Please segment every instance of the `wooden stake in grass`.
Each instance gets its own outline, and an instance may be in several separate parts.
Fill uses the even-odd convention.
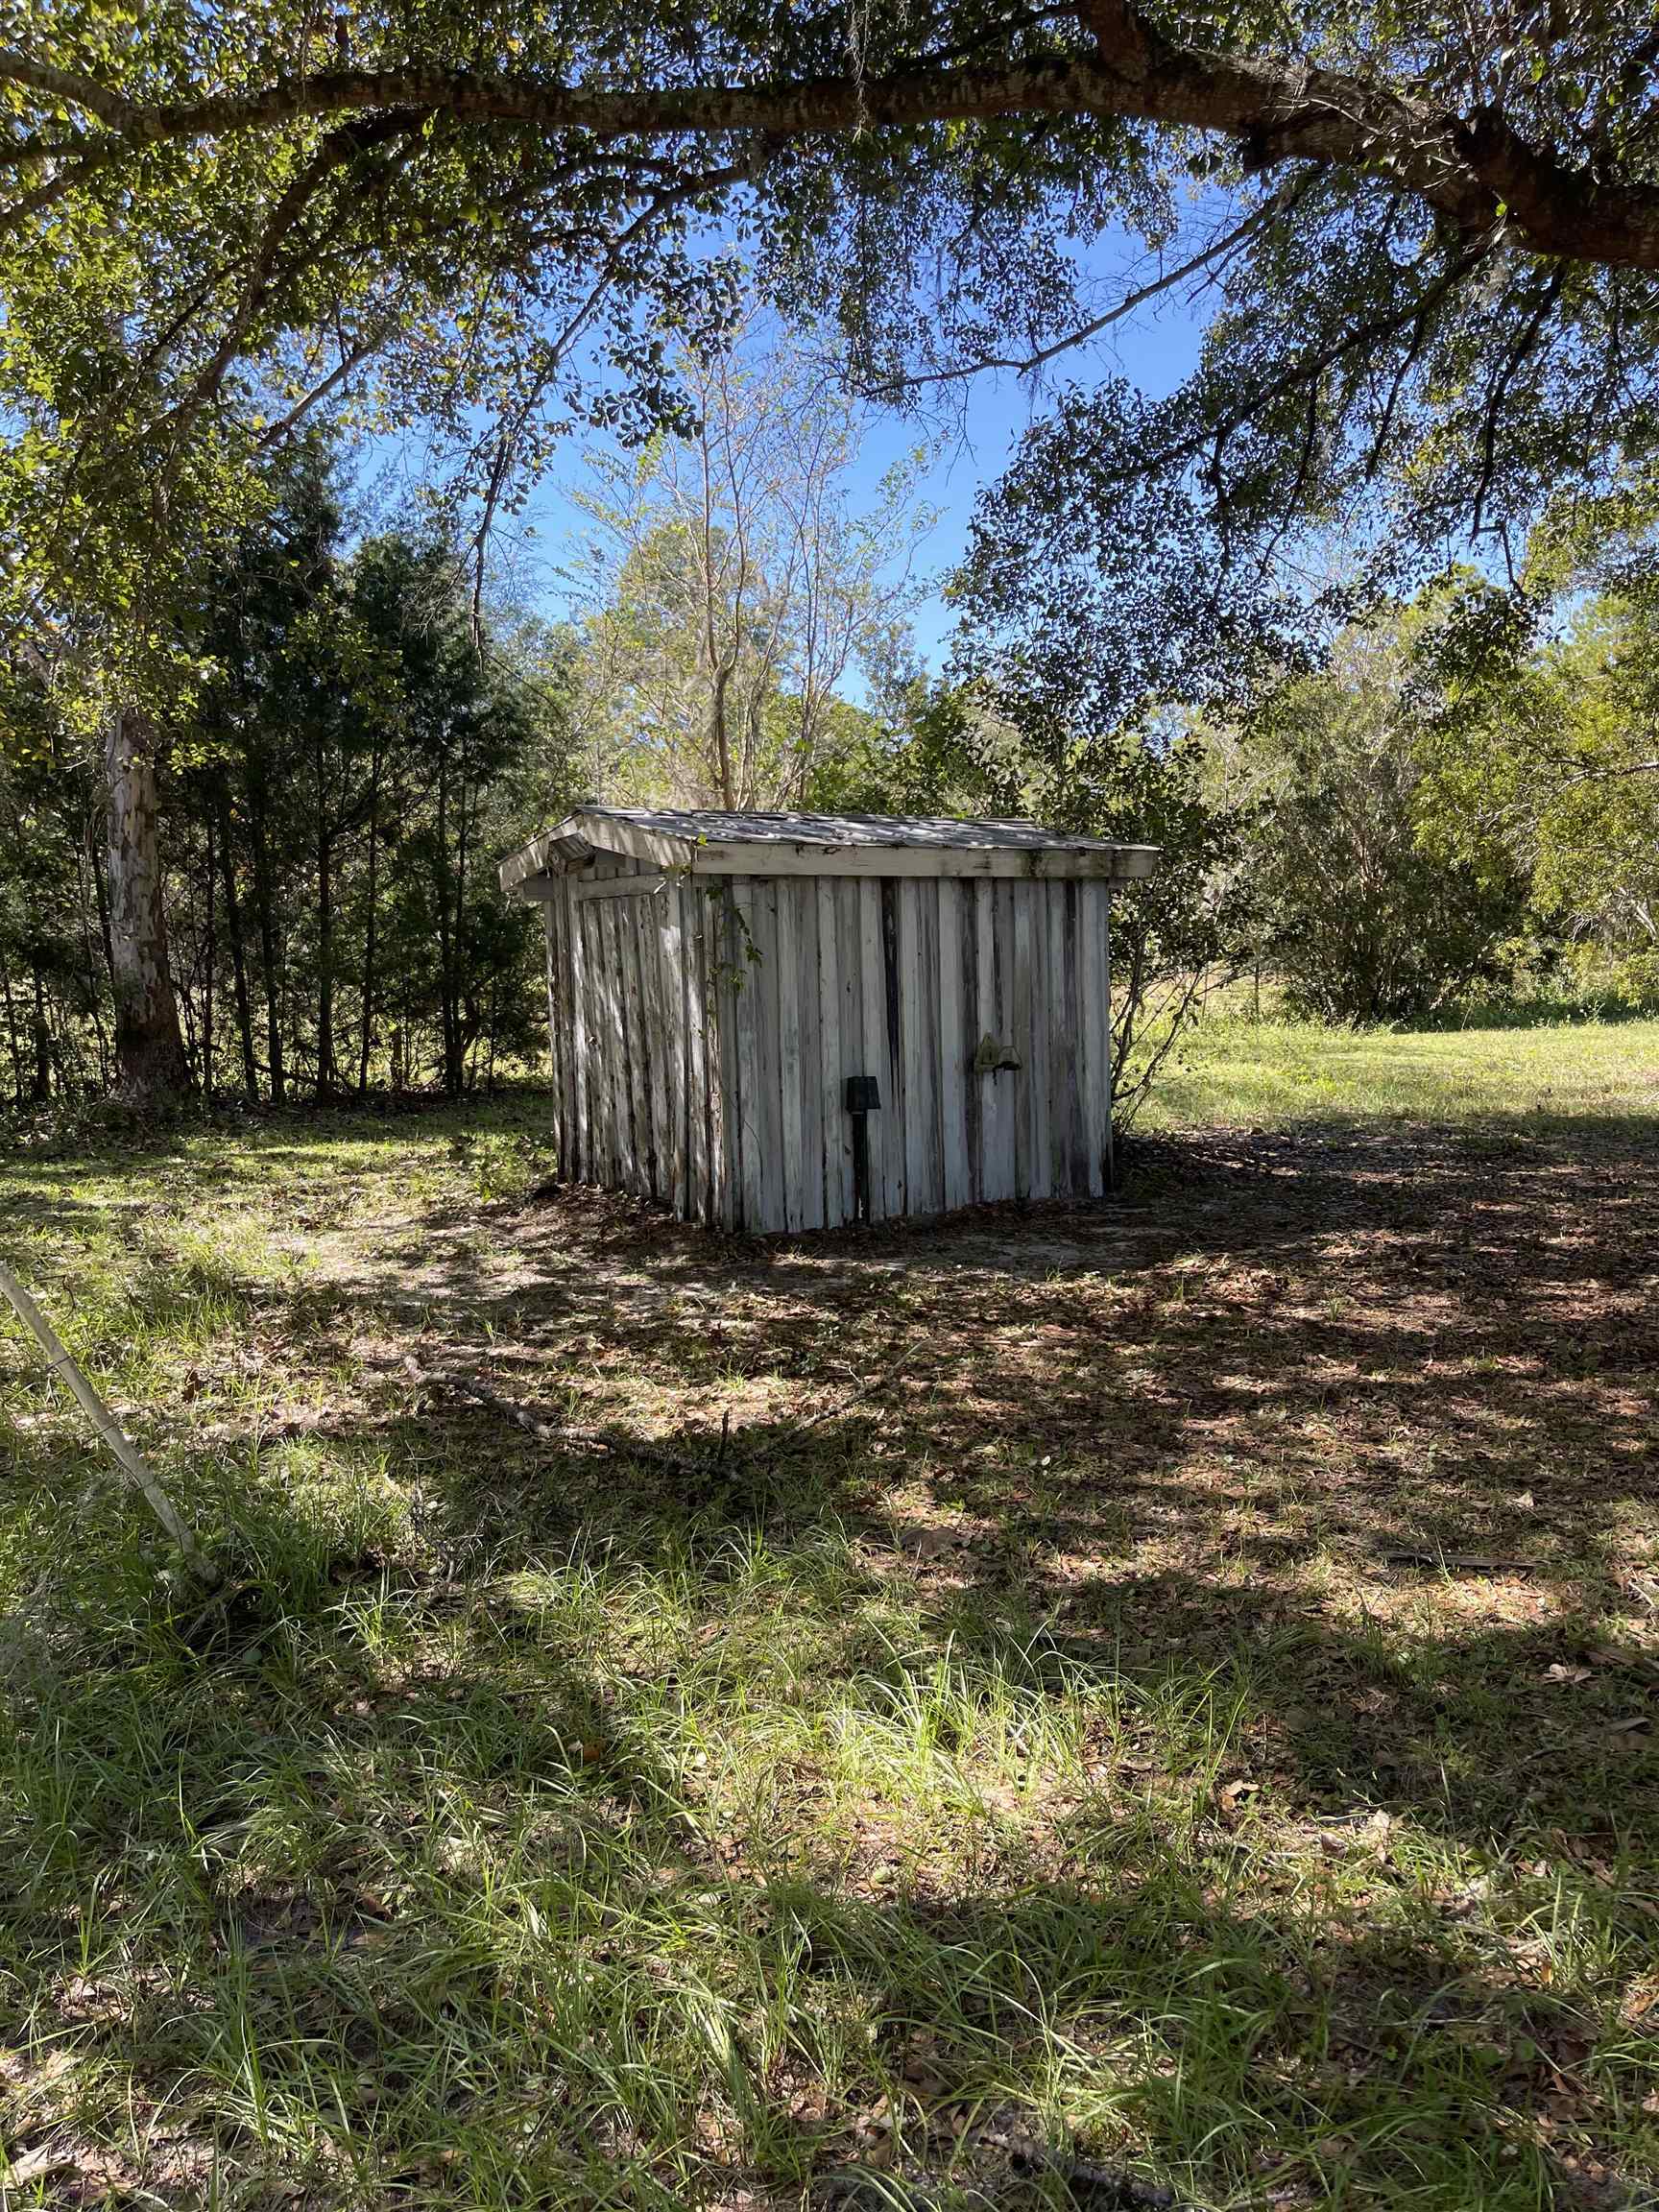
[[[9,1268],[0,1263],[0,1290],[44,1352],[50,1369],[62,1375],[99,1435],[117,1461],[127,1478],[139,1491],[195,1575],[208,1588],[217,1583],[219,1575],[148,1465],[62,1344],[34,1299]]]

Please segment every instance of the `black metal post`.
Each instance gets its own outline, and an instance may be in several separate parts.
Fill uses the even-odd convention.
[[[852,1118],[854,1183],[854,1218],[865,1223],[871,1219],[871,1200],[868,1118],[870,1111],[880,1108],[878,1080],[872,1076],[858,1075],[846,1077],[844,1094],[846,1110]]]

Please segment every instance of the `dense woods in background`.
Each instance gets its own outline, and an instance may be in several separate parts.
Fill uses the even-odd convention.
[[[494,612],[462,542],[432,529],[370,533],[352,510],[348,454],[318,433],[267,471],[249,521],[204,537],[174,590],[187,650],[148,727],[169,985],[191,1089],[274,1103],[436,1088],[456,1096],[545,1051],[538,916],[497,889],[498,859],[582,796],[657,804],[892,804],[906,702],[926,687],[890,671],[902,650],[904,580],[882,576],[898,532],[918,524],[892,488],[865,514],[847,485],[858,447],[854,411],[795,356],[783,373],[706,369],[705,407],[688,453],[657,437],[594,478],[584,610],[561,626]],[[120,1089],[109,881],[108,714],[60,643],[37,638],[0,676],[0,1094],[19,1105]],[[883,712],[845,696],[855,666],[873,665]]]
[[[451,1089],[487,1070],[519,1008],[501,990],[511,920],[491,911],[477,864],[518,765],[554,787],[556,757],[512,733],[547,710],[513,644],[470,623],[478,697],[460,701],[458,661],[434,654],[434,715],[393,708],[417,640],[374,616],[349,543],[337,647],[291,623],[279,654],[296,718],[261,733],[244,638],[219,639],[211,567],[245,565],[274,456],[333,410],[357,433],[425,438],[436,499],[469,542],[477,611],[490,542],[571,429],[674,461],[686,440],[712,481],[741,451],[709,435],[708,391],[747,311],[831,336],[844,388],[893,409],[950,405],[983,371],[1041,376],[1160,297],[1185,294],[1199,346],[1172,389],[1141,391],[1103,361],[1061,384],[985,505],[966,571],[962,727],[1015,730],[1020,772],[1059,820],[1159,837],[1171,864],[1132,914],[1128,974],[1169,980],[1140,1033],[1190,1007],[1193,978],[1256,951],[1324,944],[1349,973],[1294,981],[1323,1011],[1399,1019],[1506,966],[1490,916],[1513,895],[1556,936],[1619,961],[1653,911],[1631,853],[1655,771],[1570,714],[1547,723],[1547,759],[1464,713],[1462,677],[1429,701],[1455,759],[1317,747],[1335,726],[1310,693],[1280,722],[1289,758],[1247,761],[1248,807],[1218,806],[1200,771],[1209,731],[1263,724],[1261,689],[1309,677],[1340,628],[1417,602],[1461,550],[1503,586],[1470,630],[1490,691],[1517,629],[1533,633],[1509,672],[1514,696],[1552,690],[1559,596],[1521,557],[1535,534],[1574,549],[1584,597],[1616,598],[1658,569],[1659,149],[1650,10],[1396,8],[1146,11],[1134,6],[848,11],[836,0],[685,12],[435,0],[415,11],[33,0],[0,60],[0,629],[28,725],[39,707],[44,751],[15,761],[17,861],[52,881],[8,902],[4,1017],[24,1090],[108,1063],[135,1104],[227,1076],[280,1095],[435,1070]],[[828,559],[805,597],[785,576],[788,542],[697,496],[627,517],[600,765],[649,726],[731,801],[924,785],[902,718],[847,745],[833,672],[869,575]],[[1296,917],[1308,870],[1270,885],[1250,841],[1272,819],[1321,861],[1363,832],[1366,926],[1345,943],[1340,898],[1311,932]],[[751,447],[787,501],[833,480],[833,407],[826,471],[785,438]],[[1622,842],[1589,925],[1573,883],[1585,813]],[[1402,898],[1365,822],[1408,813],[1417,885]],[[1447,957],[1398,959],[1402,926],[1459,939]],[[1475,811],[1437,825],[1434,808],[1484,766]],[[1316,538],[1334,529],[1350,557],[1319,578]],[[460,587],[419,639],[462,631]],[[395,683],[364,682],[362,653],[398,662]],[[422,589],[447,556],[406,547]],[[765,539],[768,603],[743,551]],[[700,647],[676,627],[687,605],[706,616]],[[416,950],[413,901],[438,950]]]
[[[1166,708],[1112,720],[1117,664],[1074,614],[1068,565],[1014,540],[1019,592],[971,561],[957,580],[958,644],[946,677],[918,675],[906,654],[905,584],[880,557],[915,527],[896,483],[861,510],[847,485],[857,424],[790,359],[781,374],[708,374],[702,426],[684,449],[654,441],[609,469],[593,497],[589,604],[562,627],[491,612],[455,543],[434,531],[366,532],[327,440],[314,437],[270,472],[256,518],[215,541],[194,571],[189,672],[156,732],[156,808],[171,984],[193,1088],[275,1103],[437,1088],[452,1097],[543,1051],[538,917],[497,890],[497,859],[581,796],[685,805],[740,799],[838,809],[1033,814],[1067,829],[1158,841],[1166,858],[1155,880],[1119,896],[1114,947],[1120,1117],[1129,1118],[1183,1023],[1216,985],[1249,974],[1316,1019],[1368,1022],[1454,1017],[1472,1000],[1555,994],[1645,1005],[1659,992],[1658,617],[1643,593],[1574,599],[1553,628],[1491,633],[1510,605],[1476,573],[1338,631],[1318,654],[1264,670],[1229,710]],[[12,655],[0,689],[0,1092],[18,1105],[115,1089],[113,957],[105,831],[107,761],[44,650]],[[800,403],[814,438],[789,440],[779,416]]]
[[[1548,578],[1527,611],[1475,569],[1258,656],[1226,692],[1195,706],[1180,654],[1158,687],[1126,697],[1115,633],[1097,620],[1099,543],[1052,501],[1043,432],[982,500],[969,557],[950,584],[957,630],[945,674],[920,673],[908,638],[912,555],[928,522],[909,466],[860,491],[861,413],[797,337],[748,328],[723,356],[677,363],[698,393],[695,423],[589,453],[582,542],[561,548],[575,605],[558,626],[500,610],[464,542],[432,526],[375,531],[352,508],[351,446],[319,429],[268,468],[246,520],[202,534],[172,588],[182,653],[149,722],[168,974],[190,1087],[272,1103],[434,1089],[455,1097],[544,1050],[538,917],[498,892],[497,860],[576,800],[1035,816],[1068,830],[1160,844],[1158,876],[1118,895],[1114,941],[1118,1117],[1129,1120],[1184,1025],[1216,987],[1247,974],[1316,1020],[1369,1022],[1455,1018],[1473,1001],[1549,995],[1645,1005],[1659,993],[1659,616],[1645,587],[1589,594],[1575,566]],[[0,1090],[18,1105],[119,1089],[108,748],[73,661],[40,638],[10,657],[0,693]]]
[[[1513,604],[1483,577],[1466,571],[1406,607],[1384,608],[1334,637],[1315,666],[1268,686],[1253,714],[1208,729],[1204,781],[1212,803],[1240,818],[1255,903],[1249,956],[1278,980],[1291,1008],[1315,1019],[1367,1023],[1457,1017],[1475,1004],[1644,1009],[1659,999],[1659,766],[1653,739],[1659,625],[1649,589],[1584,596],[1566,589],[1541,604],[1530,626],[1515,626]]]
[[[494,861],[566,799],[560,642],[535,628],[477,624],[454,550],[438,536],[350,537],[325,447],[301,448],[270,481],[263,513],[200,569],[191,680],[158,735],[157,816],[173,982],[193,1085],[272,1101],[437,1084],[451,1095],[493,1077],[499,1056],[537,1049],[534,915],[501,898]],[[107,1090],[114,1081],[112,962],[105,862],[103,763],[39,655],[15,659],[6,675],[0,767],[0,1034],[9,1091],[19,1100]]]

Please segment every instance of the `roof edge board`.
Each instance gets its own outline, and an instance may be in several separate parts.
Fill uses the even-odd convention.
[[[716,838],[629,819],[624,811],[586,805],[575,810],[499,863],[501,889],[535,903],[549,898],[555,880],[589,865],[598,854],[609,853],[674,870],[724,876],[835,875],[1091,880],[1119,883],[1143,880],[1155,872],[1162,849],[1090,838],[1051,838],[1046,844],[1019,846],[998,843],[862,842],[848,838]],[[988,826],[1012,827],[1016,818],[988,819]]]
[[[575,828],[576,817],[569,816],[538,835],[498,863],[498,879],[503,892],[512,892],[535,878],[565,874],[591,861],[598,848]],[[547,896],[544,890],[524,895],[531,898]]]
[[[693,873],[731,876],[838,875],[867,877],[939,877],[1041,880],[1140,881],[1155,873],[1161,847],[1094,844],[1027,849],[998,847],[846,846],[710,841],[694,848]]]

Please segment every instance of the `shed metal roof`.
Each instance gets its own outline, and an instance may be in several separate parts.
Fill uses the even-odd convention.
[[[601,854],[615,854],[662,866],[711,874],[876,874],[1022,876],[1133,880],[1151,875],[1160,849],[1057,833],[1023,818],[971,819],[828,813],[624,808],[586,804],[501,863],[501,885],[534,901],[551,877],[580,870]]]

